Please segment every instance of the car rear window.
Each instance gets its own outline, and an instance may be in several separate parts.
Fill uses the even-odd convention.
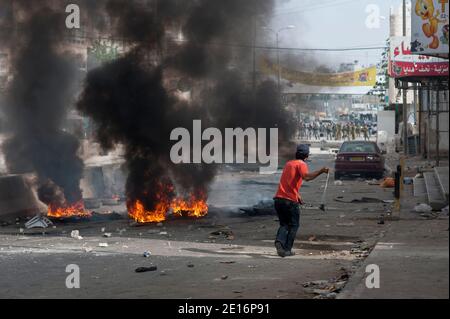
[[[340,152],[343,153],[377,153],[377,150],[374,144],[370,143],[344,143],[342,147]]]

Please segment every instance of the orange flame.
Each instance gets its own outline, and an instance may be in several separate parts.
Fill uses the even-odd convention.
[[[176,198],[171,201],[165,200],[161,200],[152,211],[146,210],[142,202],[138,200],[128,205],[129,217],[139,223],[158,223],[166,220],[167,214],[171,209],[175,216],[184,216],[196,218],[204,217],[208,212],[208,206],[205,199],[199,199],[192,195],[187,200],[180,198]],[[159,198],[163,198],[160,194]]]
[[[84,206],[84,202],[81,200],[73,204],[67,204],[63,205],[51,204],[48,206],[47,217],[58,218],[84,217],[87,218],[93,216],[90,212],[86,210]]]
[[[189,217],[201,218],[208,214],[208,205],[204,199],[199,199],[192,195],[186,200],[179,198],[175,199],[172,203],[171,207],[175,215],[181,216],[186,215]]]
[[[147,211],[141,201],[137,200],[137,201],[129,205],[128,204],[129,217],[133,219],[139,223],[158,223],[164,221],[166,218],[166,214],[168,210],[169,206],[163,202],[159,202],[156,207],[153,211]]]

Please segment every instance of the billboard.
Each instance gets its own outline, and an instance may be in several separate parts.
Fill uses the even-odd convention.
[[[357,71],[340,73],[327,73],[307,72],[290,69],[280,66],[280,73],[282,79],[293,84],[301,84],[310,86],[325,87],[371,87],[375,86],[377,78],[377,70],[375,66]],[[262,58],[260,65],[260,68],[263,74],[270,76],[278,76],[279,68],[277,64],[272,62],[266,58]]]
[[[432,77],[449,76],[449,65],[448,60],[422,55],[414,55],[410,46],[411,41],[409,37],[391,37],[390,42],[389,76],[393,78],[416,77]]]
[[[412,18],[411,25],[412,29],[411,50],[413,54],[418,54],[435,56],[448,58],[449,48],[449,0],[412,0]]]

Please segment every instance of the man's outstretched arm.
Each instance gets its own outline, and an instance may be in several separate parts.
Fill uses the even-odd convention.
[[[302,178],[306,181],[311,181],[317,178],[318,177],[323,174],[328,174],[329,172],[329,168],[325,167],[317,171],[310,173],[307,174]]]

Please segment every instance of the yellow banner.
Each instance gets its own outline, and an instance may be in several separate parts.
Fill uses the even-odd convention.
[[[312,86],[335,87],[349,87],[368,86],[373,87],[376,83],[377,70],[375,66],[373,67],[354,72],[336,73],[319,73],[305,72],[288,69],[284,67],[280,67],[281,78],[293,83],[299,83]],[[272,62],[265,58],[262,58],[260,64],[260,68],[263,73],[270,76],[278,76],[278,68],[277,64]]]

